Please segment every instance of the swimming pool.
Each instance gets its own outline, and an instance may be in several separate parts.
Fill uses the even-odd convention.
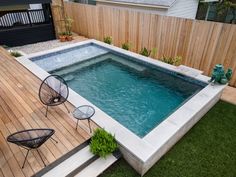
[[[26,56],[16,59],[22,64],[42,80],[51,73],[58,74],[66,79],[70,87],[70,94],[68,100],[76,107],[84,104],[88,104],[95,107],[96,112],[92,119],[96,124],[115,135],[116,139],[120,145],[120,149],[125,159],[142,175],[184,135],[219,99],[224,86],[216,85],[214,86],[206,84],[209,78],[203,75],[198,72],[186,71],[181,70],[177,67],[173,66],[112,46],[103,43],[95,40],[89,40],[84,42]]]
[[[94,104],[127,128],[140,137],[143,137],[166,118],[170,114],[191,97],[202,89],[207,84],[199,82],[193,83],[191,79],[185,80],[173,74],[162,72],[157,68],[153,68],[131,61],[127,58],[121,57],[110,53],[93,59],[93,63],[89,61],[83,63],[84,67],[81,67],[81,62],[76,63],[50,72],[50,73],[62,76],[67,82],[70,88]]]

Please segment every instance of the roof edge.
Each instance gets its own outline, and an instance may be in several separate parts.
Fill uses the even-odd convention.
[[[170,6],[168,7],[171,7],[175,4],[177,0],[174,0]]]
[[[134,6],[143,7],[154,8],[169,9],[174,3],[171,4],[171,6],[167,6],[155,5],[151,5],[150,3],[150,5],[139,3],[140,4],[136,3],[122,2],[115,1],[105,0],[94,0],[97,2],[102,2],[106,3],[115,4],[127,5]]]

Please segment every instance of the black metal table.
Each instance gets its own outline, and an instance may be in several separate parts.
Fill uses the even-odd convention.
[[[90,133],[92,132],[90,122],[91,117],[95,114],[95,110],[92,106],[86,105],[82,105],[84,106],[80,106],[76,108],[73,112],[74,119],[75,118],[77,119],[76,130],[78,126],[78,121],[81,120],[88,120],[89,130],[90,128]]]

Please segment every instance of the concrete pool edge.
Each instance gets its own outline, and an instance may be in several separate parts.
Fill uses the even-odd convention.
[[[101,127],[114,134],[121,147],[121,150],[126,160],[142,175],[163,155],[203,116],[219,99],[222,92],[225,86],[219,85],[213,86],[209,85],[194,96],[183,105],[149,133],[142,139],[124,127],[94,105],[70,89],[70,94],[68,100],[71,103],[76,107],[84,104],[88,104],[94,106],[96,110],[96,113],[92,119],[92,120]],[[120,52],[125,55],[136,58],[140,60],[178,73],[177,67],[170,65],[124,50],[117,47],[108,45],[104,43],[94,40],[89,40],[65,46],[64,46],[46,51],[35,53],[15,59],[19,62],[35,75],[42,80],[50,74],[48,73],[28,59],[38,56],[43,55],[78,46],[93,43],[101,46],[116,52]],[[193,79],[205,82],[210,78],[203,75],[199,75]]]

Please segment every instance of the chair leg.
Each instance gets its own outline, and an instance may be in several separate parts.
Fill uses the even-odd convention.
[[[77,130],[78,125],[78,121],[79,121],[77,118],[76,129]]]
[[[65,103],[66,102],[63,103],[68,112],[69,114],[70,112],[68,108]]]
[[[23,169],[28,155],[30,150],[28,149],[27,148],[27,153],[24,160],[22,168]]]
[[[90,123],[90,119],[88,119],[88,123],[90,131],[91,134],[92,132],[92,131]]]
[[[46,116],[47,118],[48,107],[47,105],[46,110],[45,118]]]
[[[54,142],[58,143],[58,141],[51,137],[51,138]]]
[[[46,165],[44,161],[43,160],[42,156],[41,156],[39,151],[38,150],[37,148],[36,150],[38,153],[40,157],[40,158],[42,161],[45,167],[46,167]]]

